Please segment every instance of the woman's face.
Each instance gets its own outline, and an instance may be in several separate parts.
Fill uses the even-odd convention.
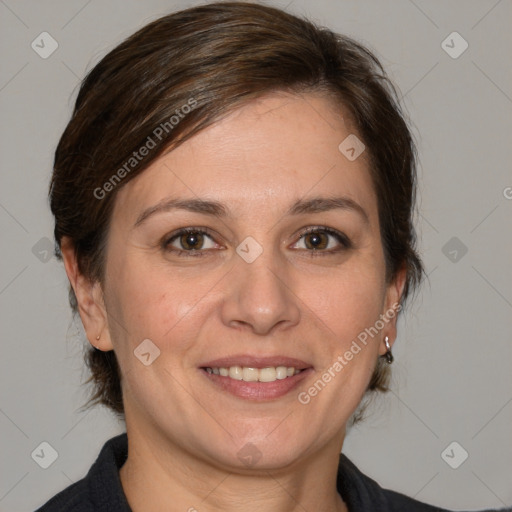
[[[363,396],[379,355],[384,353],[383,335],[395,338],[394,320],[381,321],[399,299],[401,288],[398,283],[386,284],[376,199],[364,152],[354,160],[350,140],[339,146],[352,132],[331,100],[310,93],[303,96],[274,93],[245,106],[160,158],[118,192],[107,243],[106,276],[103,288],[107,317],[101,340],[106,349],[110,339],[122,369],[127,428],[147,437],[168,443],[194,457],[232,469],[252,464],[262,468],[278,468],[303,459],[329,445],[341,447],[346,423]],[[377,325],[378,333],[363,340],[362,332]]]

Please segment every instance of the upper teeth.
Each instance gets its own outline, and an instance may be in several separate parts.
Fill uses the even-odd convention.
[[[209,373],[231,378],[237,380],[242,380],[248,382],[272,382],[276,380],[281,380],[294,375],[300,372],[300,370],[290,367],[281,366],[275,367],[268,367],[260,369],[249,367],[233,366],[228,368],[224,367],[214,368],[209,367],[205,370]]]

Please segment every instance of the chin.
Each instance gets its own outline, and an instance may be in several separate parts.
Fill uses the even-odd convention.
[[[293,436],[289,433],[282,435],[275,433],[268,435],[273,429],[265,429],[263,433],[253,433],[229,437],[219,444],[219,439],[210,445],[207,452],[210,458],[233,471],[245,470],[249,471],[276,470],[287,468],[295,464],[300,459],[307,455],[313,448],[314,439],[299,439],[296,432]]]

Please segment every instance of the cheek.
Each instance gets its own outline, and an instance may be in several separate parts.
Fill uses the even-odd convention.
[[[322,391],[324,405],[335,407],[339,415],[345,415],[355,409],[366,389],[374,369],[378,356],[380,333],[375,327],[382,312],[384,279],[379,266],[374,261],[372,265],[349,269],[334,276],[330,281],[326,282],[322,293],[310,289],[306,302],[319,320],[318,324],[326,335],[321,342],[325,346],[326,354],[318,377],[329,382],[327,392]],[[339,403],[340,392],[345,396],[343,408]],[[317,389],[323,389],[320,384]]]
[[[340,348],[355,339],[359,333],[374,325],[382,311],[384,296],[384,280],[379,268],[374,261],[373,265],[355,269],[349,268],[343,270],[325,281],[321,291],[317,288],[305,287],[304,292],[308,298],[307,302],[325,324],[339,339]]]
[[[322,347],[323,355],[322,363],[313,379],[300,389],[297,397],[302,411],[308,418],[308,423],[313,430],[318,429],[326,439],[335,434],[337,429],[346,423],[361,401],[372,375],[378,356],[378,336],[373,337],[366,334],[365,344],[361,341],[367,329],[374,325],[381,313],[382,295],[382,279],[376,266],[374,270],[359,272],[352,270],[338,274],[325,283],[323,294],[310,289],[306,303],[314,313],[313,320],[322,332],[318,345]]]
[[[195,277],[189,272],[159,264],[148,264],[152,259],[134,258],[128,257],[118,260],[117,265],[112,265],[106,284],[106,299],[111,320],[109,324],[114,338],[114,345],[119,353],[131,351],[144,339],[151,339],[162,351],[172,342],[173,353],[178,353],[188,347],[192,342],[192,333],[187,336],[186,330],[202,324],[193,320],[200,317],[208,303],[208,295],[219,279],[216,273],[205,273]]]

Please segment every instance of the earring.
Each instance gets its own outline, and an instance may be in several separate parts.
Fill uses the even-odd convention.
[[[100,341],[99,340],[101,336],[102,335],[98,335],[95,337],[96,341]],[[93,345],[93,346],[96,350],[100,350],[97,346]]]
[[[393,362],[394,358],[391,351],[391,347],[389,343],[389,337],[385,335],[384,342],[387,350],[384,356],[386,359],[386,363],[390,364]]]

